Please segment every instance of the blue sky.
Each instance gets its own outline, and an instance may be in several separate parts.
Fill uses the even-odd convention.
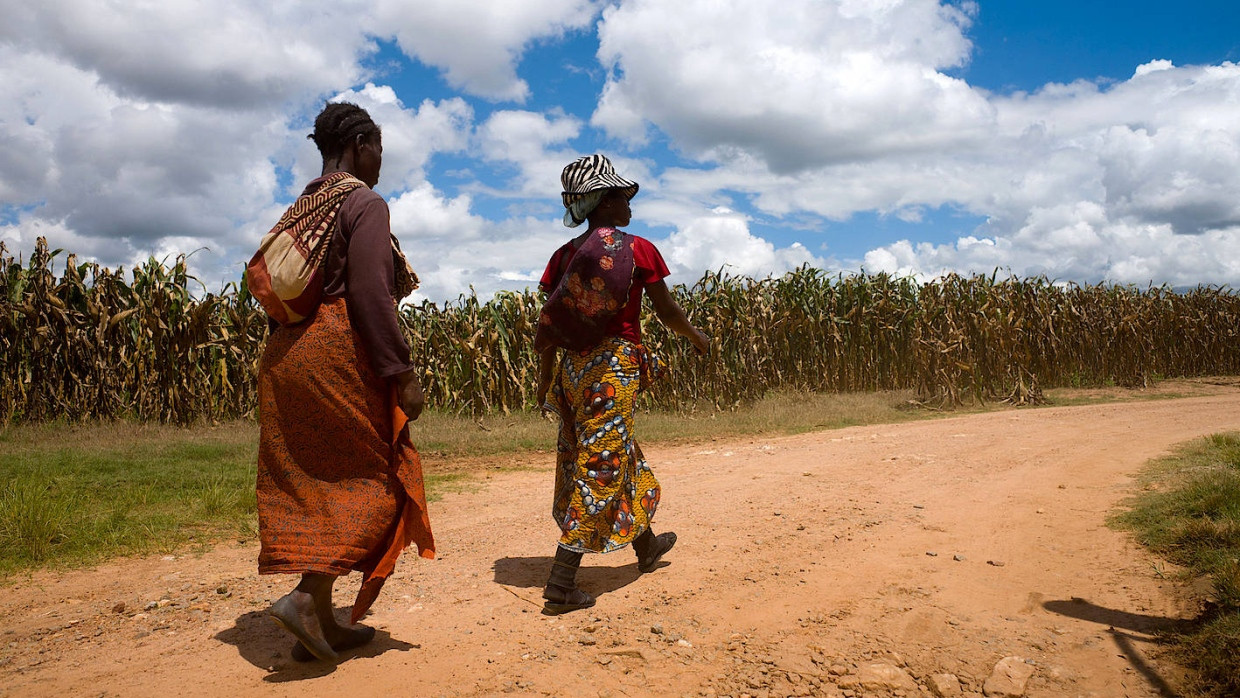
[[[1181,3],[1127,2],[1120,8],[1103,2],[982,2],[977,20],[969,33],[975,42],[974,61],[962,75],[973,84],[993,91],[1034,90],[1049,82],[1070,82],[1077,79],[1127,79],[1135,66],[1156,58],[1167,59],[1178,65],[1209,64],[1240,60],[1240,10],[1236,3],[1219,0]]]
[[[679,281],[691,282],[709,268],[764,277],[807,263],[831,271],[885,271],[927,278],[950,272],[1005,272],[1090,282],[1240,285],[1240,7],[1232,3],[938,2],[934,0],[712,0],[595,2],[588,0],[342,1],[314,14],[247,0],[99,4],[80,0],[50,0],[9,9],[0,37],[0,143],[10,155],[0,165],[0,238],[11,251],[28,251],[37,236],[111,266],[198,250],[190,262],[209,288],[236,277],[260,237],[319,165],[305,134],[325,99],[351,99],[370,109],[385,131],[385,168],[378,189],[391,204],[393,227],[424,281],[420,296],[440,300],[532,284],[550,252],[572,233],[560,224],[558,169],[581,153],[604,152],[641,185],[631,230],[657,243]]]

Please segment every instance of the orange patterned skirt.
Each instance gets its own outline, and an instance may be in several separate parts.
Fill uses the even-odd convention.
[[[434,557],[434,545],[427,512],[421,463],[409,436],[407,420],[396,404],[395,389],[375,374],[360,340],[350,325],[345,299],[326,299],[311,320],[272,332],[262,356],[258,379],[260,438],[257,473],[257,499],[261,545],[259,573],[317,573],[340,576],[355,570],[363,572],[363,584],[352,610],[355,624],[375,600],[402,549],[415,542],[422,557]]]
[[[636,397],[641,387],[644,348],[626,339],[614,336],[585,351],[564,351],[552,393],[552,404],[562,419],[557,445],[557,463],[552,516],[562,531],[558,546],[577,552],[612,552],[628,545],[650,526],[661,496],[661,488],[633,435]]]

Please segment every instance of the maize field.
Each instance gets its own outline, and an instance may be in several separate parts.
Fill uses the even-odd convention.
[[[674,293],[693,321],[713,339],[712,355],[699,358],[686,340],[674,337],[649,313],[644,322],[645,341],[671,369],[671,375],[644,398],[649,406],[664,409],[730,408],[777,388],[832,392],[914,389],[924,403],[949,406],[968,400],[1038,402],[1045,387],[1113,385],[1140,386],[1151,378],[1240,374],[1240,296],[1229,289],[1204,286],[1181,294],[1166,287],[1059,284],[1045,278],[1024,279],[953,275],[928,283],[882,274],[833,276],[807,266],[779,277],[759,280],[709,272],[691,286],[676,286]],[[253,416],[257,368],[267,331],[267,318],[241,281],[196,297],[184,256],[169,265],[152,259],[127,274],[68,256],[53,267],[56,256],[42,239],[27,260],[14,259],[0,243],[0,423],[129,418],[186,424]],[[537,360],[532,344],[541,299],[537,291],[502,292],[485,302],[472,295],[446,304],[403,305],[397,314],[423,373],[424,391],[432,409],[476,414],[531,408],[536,388]]]

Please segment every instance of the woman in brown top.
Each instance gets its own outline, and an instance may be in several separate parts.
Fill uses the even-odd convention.
[[[351,623],[355,625],[374,600],[403,548],[415,541],[423,557],[434,557],[419,458],[409,438],[407,421],[417,419],[425,403],[409,347],[399,329],[395,309],[399,299],[410,292],[416,282],[391,234],[387,204],[374,190],[382,163],[381,133],[366,111],[353,104],[329,104],[317,118],[313,138],[323,157],[322,175],[311,182],[268,237],[293,231],[298,243],[286,249],[306,250],[306,243],[326,243],[326,251],[262,260],[262,249],[248,269],[250,286],[278,325],[271,333],[260,364],[258,381],[260,426],[257,489],[261,546],[259,572],[301,574],[300,584],[270,607],[270,616],[297,638],[293,658],[335,660],[338,651],[364,644],[374,636],[374,628],[336,623],[331,592],[337,577],[359,569],[364,580],[353,608]],[[280,294],[299,282],[307,289],[291,300]]]

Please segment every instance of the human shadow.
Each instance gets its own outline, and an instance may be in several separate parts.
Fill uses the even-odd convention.
[[[1163,696],[1174,698],[1179,695],[1136,647],[1135,642],[1160,643],[1167,634],[1184,631],[1192,625],[1194,621],[1135,613],[1099,606],[1077,596],[1067,600],[1056,600],[1044,602],[1042,607],[1051,612],[1108,626],[1107,631],[1117,648],[1135,670],[1139,673]],[[1134,632],[1150,636],[1146,637],[1130,634]]]
[[[1109,631],[1118,649],[1128,660],[1135,670],[1139,673],[1163,696],[1170,698],[1177,698],[1180,696],[1135,647],[1133,640],[1144,640],[1144,638],[1136,637],[1112,628]]]
[[[525,588],[541,588],[545,586],[554,559],[548,555],[534,557],[507,557],[496,560],[493,565],[494,581],[504,585]],[[603,567],[584,565],[580,568],[577,577],[577,583],[584,590],[596,596],[613,592],[630,584],[642,575],[635,562],[619,567]],[[671,564],[666,561],[661,561],[659,568]]]
[[[1045,609],[1054,613],[1126,630],[1154,635],[1184,630],[1191,625],[1191,621],[1129,612],[1100,606],[1079,597],[1073,597],[1066,600],[1055,600],[1047,601],[1042,604]]]
[[[364,646],[340,653],[340,661],[335,663],[321,661],[299,662],[291,658],[291,651],[296,641],[292,635],[277,626],[264,611],[250,611],[235,619],[234,626],[213,635],[214,639],[236,647],[240,655],[252,665],[268,672],[263,681],[277,683],[318,678],[334,673],[338,663],[357,658],[376,657],[389,651],[407,651],[415,647],[411,644],[395,639],[386,631],[377,628],[374,639]],[[348,609],[337,609],[337,620],[343,624],[348,620]]]

